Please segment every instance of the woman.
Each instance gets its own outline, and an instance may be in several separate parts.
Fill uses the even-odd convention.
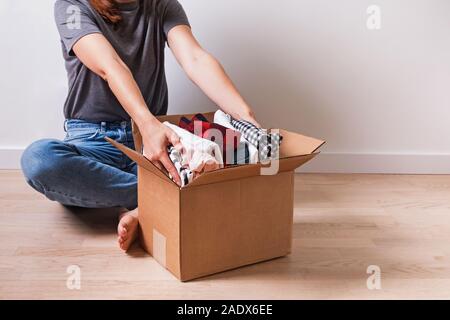
[[[167,153],[168,144],[182,150],[179,138],[173,131],[159,122],[154,116],[167,114],[168,94],[164,68],[164,49],[166,41],[178,62],[190,79],[223,110],[234,117],[256,123],[251,109],[238,92],[217,60],[201,47],[191,32],[189,22],[183,9],[177,0],[57,0],[55,4],[55,20],[61,37],[62,49],[68,75],[69,93],[64,106],[66,137],[63,141],[46,139],[35,142],[26,149],[21,160],[22,168],[28,183],[51,200],[57,201],[64,205],[93,208],[112,207],[124,208],[118,226],[118,241],[120,248],[126,251],[137,237],[138,224],[136,164],[103,139],[108,137],[134,148],[130,122],[132,118],[143,135],[144,155],[160,168],[164,168],[180,183],[178,174]]]

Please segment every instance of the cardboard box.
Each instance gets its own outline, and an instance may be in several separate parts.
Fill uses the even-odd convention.
[[[181,281],[186,281],[231,269],[287,255],[291,252],[294,192],[294,170],[315,157],[318,149],[324,141],[283,130],[279,131],[284,137],[280,150],[279,173],[275,175],[260,175],[262,164],[245,165],[230,167],[201,175],[186,187],[180,188],[163,172],[156,167],[141,154],[142,139],[138,130],[134,128],[136,150],[132,150],[114,141],[108,140],[138,164],[138,202],[142,244],[144,249]],[[162,121],[168,121],[176,125],[182,115],[158,117]],[[213,119],[213,113],[205,113],[209,120]],[[183,115],[189,118],[193,115]]]

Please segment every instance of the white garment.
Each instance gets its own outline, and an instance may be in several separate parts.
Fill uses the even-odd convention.
[[[222,110],[217,110],[214,116],[214,122],[223,126],[230,129],[235,130],[235,129],[231,123],[231,119],[230,116],[223,112]],[[248,147],[249,153],[249,163],[251,164],[255,164],[259,162],[259,153],[257,148],[246,140],[244,136],[245,135],[241,135],[240,141],[241,143],[245,143]]]
[[[172,146],[171,145],[168,149],[169,157],[177,170],[181,180],[181,187],[185,187],[186,186],[193,181],[194,177],[194,173],[186,166],[183,165],[183,158],[180,152],[177,150]],[[172,180],[173,178],[169,172],[169,176]]]
[[[179,127],[168,122],[164,122],[165,125],[170,128],[180,137],[180,141],[186,151],[183,154],[183,164],[187,164],[192,172],[199,174],[205,172],[212,171],[224,167],[223,158],[220,147],[217,143],[199,137]]]

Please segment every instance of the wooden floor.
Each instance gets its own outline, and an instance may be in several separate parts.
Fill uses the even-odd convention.
[[[302,299],[377,299],[450,298],[450,176],[338,175],[315,174],[297,175],[296,180],[293,254],[288,257],[235,270],[188,283],[180,283],[136,246],[128,256],[116,248],[116,213],[106,210],[100,211],[88,210],[70,211],[55,203],[46,200],[25,184],[20,173],[16,171],[0,171],[0,298],[65,299],[94,298],[147,299],[261,299],[265,298]],[[367,269],[371,264],[381,268],[381,290],[369,290],[366,285]],[[71,264],[81,267],[81,290],[69,290],[66,285],[68,275],[66,270]]]

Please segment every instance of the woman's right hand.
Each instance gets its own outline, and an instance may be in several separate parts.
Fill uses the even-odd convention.
[[[143,154],[146,158],[150,160],[154,165],[163,170],[164,167],[178,185],[181,186],[181,180],[177,170],[168,155],[168,146],[173,145],[178,151],[183,152],[183,147],[177,134],[173,130],[166,126],[156,119],[144,125],[142,128],[139,128],[142,134],[143,143],[144,147]]]

